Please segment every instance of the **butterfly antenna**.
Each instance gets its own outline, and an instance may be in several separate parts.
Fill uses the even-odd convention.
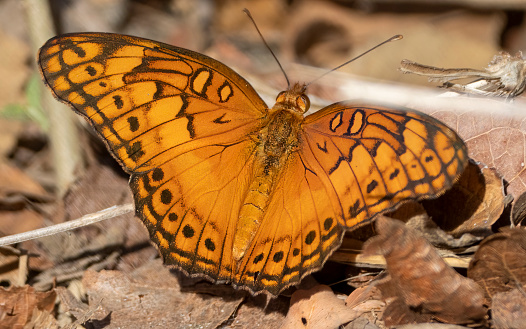
[[[290,82],[288,77],[280,62],[266,41],[259,29],[249,10],[245,8],[243,11],[249,18],[252,22],[263,42],[272,55],[276,61],[286,80],[288,88],[290,87]]]
[[[388,39],[373,47],[359,55],[354,58],[351,59],[338,66],[323,74],[317,78],[305,85],[307,86],[320,79],[328,74],[333,72],[350,63],[356,60],[377,48],[389,42],[401,40],[404,37],[401,35],[396,35]]]

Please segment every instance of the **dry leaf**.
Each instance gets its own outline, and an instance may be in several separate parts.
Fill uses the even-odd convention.
[[[486,304],[490,305],[490,300],[496,294],[500,292],[505,292],[526,285],[526,228],[505,229],[503,232],[492,235],[481,242],[468,269],[468,276],[484,288],[486,295]]]
[[[511,110],[505,111],[498,109],[490,114],[481,112],[474,109],[472,111],[463,113],[458,116],[457,130],[459,134],[464,140],[468,148],[470,158],[485,164],[489,168],[497,168],[499,172],[508,183],[506,190],[508,194],[517,196],[526,191],[526,138],[526,130],[524,127],[524,117],[521,112]]]
[[[331,328],[337,328],[341,325],[351,321],[355,319],[363,313],[362,311],[356,311],[346,306],[344,301],[335,296],[331,289],[327,286],[321,285],[317,285],[310,289],[306,290],[298,290],[294,292],[291,298],[291,305],[286,318],[281,328],[284,329]]]
[[[182,293],[177,277],[157,259],[129,274],[116,271],[102,271],[98,273],[93,271],[86,271],[83,280],[90,304],[100,302],[100,309],[92,317],[104,321],[108,321],[115,328],[119,327],[131,329],[136,328],[165,328],[168,323],[172,329],[194,326],[204,328],[215,328],[228,319],[235,311],[242,300],[243,293],[232,293],[226,296],[218,297],[187,292]]]
[[[362,316],[351,322],[344,327],[344,329],[380,329],[379,327],[374,324],[366,318]]]
[[[280,297],[267,301],[266,296],[259,296],[254,298],[250,297],[246,298],[246,300],[239,308],[232,319],[228,328],[278,328],[284,321],[290,302],[290,298]]]
[[[346,298],[345,302],[348,307],[354,309],[360,305],[368,301],[372,301],[376,302],[372,304],[368,304],[368,306],[373,306],[375,311],[380,311],[385,305],[381,299],[381,294],[379,290],[375,287],[371,285],[367,285],[369,286],[358,287]],[[370,311],[373,309],[365,309],[364,312]]]
[[[402,222],[382,216],[376,220],[376,227],[380,235],[372,238],[364,244],[364,254],[380,254],[385,257],[389,278],[378,285],[388,305],[384,312],[383,320],[387,326],[418,322],[427,322],[433,319],[449,323],[468,323],[481,320],[486,313],[482,305],[483,293],[480,287],[473,281],[463,277],[451,268],[443,261],[435,250],[425,239],[406,227]]]
[[[21,287],[12,287],[8,289],[0,288],[0,329],[21,329],[31,320],[35,309],[49,312],[53,311],[56,297],[56,292],[52,290],[45,292],[37,292],[33,287],[27,286]]]
[[[511,214],[511,221],[514,226],[519,226],[523,222],[526,217],[526,192],[520,195],[513,204]]]
[[[395,329],[465,329],[468,327],[450,324],[434,323],[420,323],[418,324],[410,324],[398,326],[397,325]]]
[[[492,308],[491,306],[493,323],[496,329],[520,328],[524,328],[526,325],[526,285],[506,292],[496,293],[492,300]]]

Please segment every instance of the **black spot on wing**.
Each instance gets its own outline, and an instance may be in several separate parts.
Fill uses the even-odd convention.
[[[130,131],[135,132],[140,129],[140,124],[138,118],[134,116],[130,116],[132,117],[128,117],[127,120],[128,123],[130,128]]]
[[[325,153],[328,153],[327,146],[327,142],[325,139],[324,144],[322,147],[317,141],[316,145],[318,149]]]
[[[231,122],[231,120],[227,119],[228,120],[223,120],[224,116],[225,118],[226,113],[223,113],[221,116],[213,120],[214,123],[219,124],[223,124]]]
[[[367,189],[367,193],[371,193],[378,185],[378,182],[376,180],[372,180],[367,186],[366,191]]]

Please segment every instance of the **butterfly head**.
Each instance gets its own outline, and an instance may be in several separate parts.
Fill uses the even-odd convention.
[[[310,101],[307,95],[305,94],[306,90],[306,85],[297,83],[290,87],[286,90],[279,93],[276,99],[276,104],[274,105],[274,109],[288,109],[300,114],[307,112],[310,106]]]

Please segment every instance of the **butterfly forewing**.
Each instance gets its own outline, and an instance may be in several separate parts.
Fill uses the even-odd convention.
[[[421,199],[438,197],[451,187],[467,164],[467,150],[461,138],[448,127],[436,119],[419,112],[407,109],[397,109],[358,104],[336,103],[306,118],[303,127],[303,138],[305,142],[301,151],[302,157],[307,164],[318,164],[322,168],[316,173],[325,176],[330,183],[328,189],[336,192],[342,209],[341,223],[347,227],[353,227],[376,214],[393,209],[403,201],[410,199]]]
[[[107,144],[109,149],[130,173],[150,170],[166,161],[171,157],[213,143],[226,144],[234,142],[245,136],[256,133],[267,106],[245,80],[224,65],[206,56],[183,49],[139,38],[110,34],[87,33],[61,36],[50,40],[39,52],[39,62],[44,79],[58,98],[75,108],[77,112],[86,117]]]

